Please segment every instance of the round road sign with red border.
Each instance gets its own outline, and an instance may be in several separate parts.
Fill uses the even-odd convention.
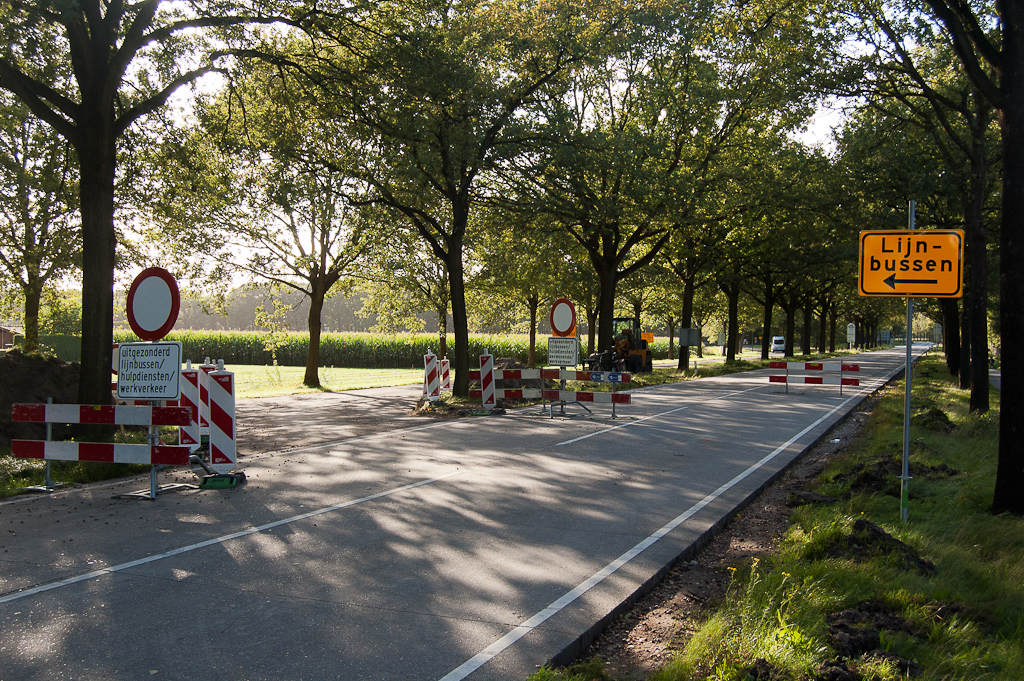
[[[555,336],[564,337],[574,335],[576,327],[576,311],[572,302],[566,298],[561,298],[556,300],[551,309],[550,316],[550,322],[552,331]]]
[[[142,340],[155,341],[164,337],[171,329],[175,323],[180,309],[180,293],[175,279],[168,271],[157,267],[152,267],[143,271],[135,278],[128,292],[126,308],[128,322],[133,332]]]

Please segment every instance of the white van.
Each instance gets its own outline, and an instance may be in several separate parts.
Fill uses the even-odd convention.
[[[785,352],[785,336],[774,336],[772,340],[770,352]]]

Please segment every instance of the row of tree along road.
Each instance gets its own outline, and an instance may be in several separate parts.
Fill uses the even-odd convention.
[[[453,324],[455,393],[468,393],[468,284],[492,291],[496,319],[513,299],[531,316],[560,294],[576,300],[601,348],[610,346],[617,296],[642,309],[656,280],[671,281],[663,315],[689,328],[702,295],[723,295],[736,348],[741,299],[763,307],[767,338],[774,310],[820,316],[824,330],[844,314],[866,330],[894,313],[888,302],[854,300],[856,230],[899,226],[906,198],[918,198],[920,226],[962,226],[967,234],[968,280],[962,314],[955,300],[931,311],[962,343],[946,338],[953,368],[972,389],[972,409],[988,409],[989,257],[1001,259],[998,331],[1004,348],[1024,347],[1021,219],[1024,214],[1024,7],[1005,0],[973,10],[954,0],[928,0],[920,4],[689,0],[679,3],[571,2],[365,3],[233,0],[214,4],[82,0],[64,3],[8,3],[0,8],[3,220],[0,260],[25,303],[26,333],[31,337],[46,282],[81,267],[83,340],[80,402],[109,401],[114,279],[119,263],[159,261],[183,280],[223,279],[231,267],[301,291],[310,299],[307,382],[315,385],[323,299],[355,278],[367,283],[388,310],[420,295]],[[1024,512],[1024,399],[1020,353],[1005,353],[997,511]],[[820,102],[827,96],[854,96],[855,107],[832,154],[794,140]],[[998,247],[989,249],[985,235],[999,227]]]

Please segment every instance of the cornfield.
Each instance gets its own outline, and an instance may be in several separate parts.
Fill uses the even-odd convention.
[[[305,366],[309,339],[307,333],[294,332],[271,335],[257,332],[182,331],[170,333],[164,340],[182,342],[183,359],[190,359],[195,364],[207,358],[224,360],[226,364],[271,365],[275,363],[282,366]],[[430,334],[401,334],[392,336],[363,333],[325,333],[321,336],[320,365],[355,368],[406,368],[423,366],[423,355],[429,350],[438,353],[438,337]],[[496,357],[514,357],[525,363],[528,357],[529,341],[527,335],[472,335],[469,344],[470,357],[477,356],[487,349]],[[536,353],[538,362],[546,361],[546,339],[538,338]],[[139,342],[132,333],[115,333],[115,342]],[[454,341],[450,335],[448,341],[450,349]]]
[[[281,366],[305,366],[309,334],[296,332],[269,335],[263,332],[197,331],[174,331],[163,340],[182,342],[183,358],[199,365],[205,358],[222,359],[229,365],[273,365],[275,361]],[[438,336],[429,334],[403,334],[391,336],[365,333],[326,333],[321,336],[320,365],[331,367],[366,368],[399,368],[422,367],[424,355],[429,347],[435,354],[438,350]],[[475,334],[470,336],[469,353],[471,358],[479,356],[486,349],[497,358],[515,358],[524,363],[528,360],[529,338],[526,334],[492,335]],[[80,361],[80,339],[72,336],[40,336],[41,343],[56,350],[56,355],[66,361]],[[668,339],[658,338],[651,346],[655,360],[668,357]],[[542,366],[547,360],[547,337],[537,336],[536,362]],[[129,331],[114,331],[114,341],[119,343],[140,341]],[[455,340],[449,335],[449,349]]]

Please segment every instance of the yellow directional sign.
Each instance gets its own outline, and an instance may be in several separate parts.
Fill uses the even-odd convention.
[[[924,297],[962,298],[963,275],[964,232],[960,230],[948,230],[861,231],[860,237],[859,290],[861,296]]]

